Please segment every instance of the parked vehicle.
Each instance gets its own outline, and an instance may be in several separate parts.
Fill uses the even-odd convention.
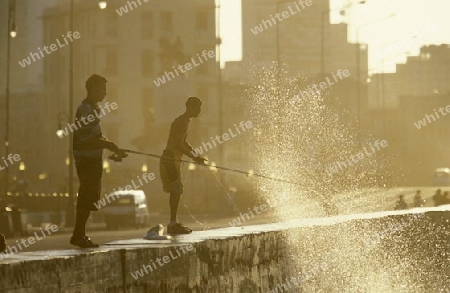
[[[434,173],[433,180],[433,185],[436,186],[450,186],[450,168],[437,168]]]
[[[104,207],[102,208],[104,215],[107,228],[112,229],[112,228],[116,229],[120,226],[134,226],[135,228],[144,227],[147,225],[148,215],[146,195],[142,190],[131,190],[127,191],[116,191],[110,194],[114,195],[113,200]]]

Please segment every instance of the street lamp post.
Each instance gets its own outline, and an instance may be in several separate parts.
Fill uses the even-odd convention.
[[[68,186],[69,184],[68,193],[69,197],[68,202],[66,213],[66,227],[71,227],[74,223],[74,201],[72,193],[73,189],[73,173],[72,162],[73,162],[72,157],[72,146],[69,141],[68,153],[68,157],[65,162],[68,168]],[[60,112],[57,116],[58,127],[56,134],[61,137],[64,134],[63,129],[63,124],[64,118],[70,124],[71,118],[69,114],[65,112]]]
[[[217,18],[217,28],[216,30],[217,42],[216,46],[217,54],[216,53],[217,58],[216,62],[218,63],[218,100],[219,106],[218,104],[219,120],[219,133],[223,133],[224,118],[223,111],[223,103],[222,86],[221,63],[221,50],[222,46],[221,33],[221,19],[220,15],[221,11],[221,0],[216,0]],[[225,161],[224,149],[223,146],[219,146],[220,157],[220,161],[223,162]]]
[[[73,184],[74,186],[73,177],[73,153],[72,146],[73,138],[73,134],[70,130],[69,135],[69,149],[68,147],[69,159],[68,169],[69,177],[69,188],[68,193],[69,195],[68,206],[65,225],[66,227],[70,227],[74,226],[75,222],[75,195],[73,191]],[[69,123],[73,121],[73,58],[73,42],[70,42],[69,45],[69,116]],[[71,0],[70,5],[70,31],[73,32],[74,28],[74,0]]]
[[[6,119],[4,144],[5,150],[5,158],[9,153],[9,120],[10,112],[9,114],[10,106],[9,104],[10,100],[10,75],[11,43],[11,39],[17,37],[16,28],[14,20],[15,12],[15,0],[9,0],[8,6],[7,43],[6,79],[5,112],[5,121]],[[4,190],[3,195],[6,196],[9,188],[9,168],[5,168],[4,186]]]

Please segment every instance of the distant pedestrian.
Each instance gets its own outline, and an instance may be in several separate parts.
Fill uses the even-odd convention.
[[[196,97],[189,97],[186,103],[186,111],[178,117],[172,122],[166,148],[163,152],[160,162],[160,173],[164,191],[170,193],[170,198],[169,202],[170,208],[170,221],[167,228],[167,233],[172,235],[181,234],[190,234],[192,230],[177,221],[177,213],[181,195],[183,192],[183,185],[181,181],[180,166],[180,160],[184,154],[199,164],[204,164],[206,160],[195,152],[190,144],[186,141],[187,133],[191,118],[197,118],[201,111],[202,101]]]
[[[399,195],[399,200],[396,202],[395,207],[394,209],[396,210],[400,210],[407,209],[408,207],[408,206],[404,199],[404,195]]]
[[[87,221],[91,211],[96,211],[98,210],[94,204],[100,199],[101,190],[102,164],[102,156],[104,147],[116,153],[118,157],[126,157],[125,153],[119,149],[117,145],[103,137],[100,125],[100,120],[97,114],[101,111],[97,104],[103,100],[106,95],[106,85],[107,81],[104,77],[94,74],[86,82],[87,97],[81,103],[76,112],[76,120],[80,121],[88,118],[89,123],[82,124],[82,126],[74,131],[73,142],[73,150],[76,169],[80,184],[78,194],[76,210],[76,220],[73,234],[70,240],[70,244],[84,248],[93,248],[98,247],[98,244],[93,243],[90,238],[86,236],[85,230]]]
[[[446,191],[445,191],[442,197],[442,201],[441,203],[442,205],[447,204],[449,204],[450,203],[450,199],[448,198],[448,194],[450,194]]]
[[[443,195],[441,193],[441,189],[437,189],[436,193],[433,196],[433,200],[435,204],[435,206],[439,206],[442,205],[443,199]]]
[[[0,252],[4,252],[5,251],[7,246],[6,243],[6,239],[4,235],[0,233]]]
[[[414,201],[413,206],[416,207],[420,207],[424,206],[425,201],[426,200],[422,199],[421,194],[421,190],[417,190],[416,193],[416,195],[414,197]]]

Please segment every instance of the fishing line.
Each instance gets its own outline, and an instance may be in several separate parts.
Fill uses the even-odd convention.
[[[213,166],[205,164],[199,163],[193,161],[189,161],[180,159],[170,158],[165,159],[169,161],[174,161],[193,164],[208,168],[214,168],[225,171],[237,173],[242,174],[248,176],[253,176],[257,177],[271,180],[295,185],[305,187],[301,185],[301,184],[286,180],[260,174],[247,172],[245,171],[230,168],[219,166]],[[131,150],[125,149],[119,149],[124,152],[148,156],[156,158],[162,158],[162,156],[146,153]]]
[[[237,206],[234,201],[229,194],[227,189],[226,188],[222,183],[218,177],[218,176],[215,172],[211,170],[213,175],[221,188],[224,190],[227,197],[231,202],[236,210],[240,213],[241,213],[240,209]]]
[[[221,182],[216,173],[214,170],[211,170],[211,166],[198,163],[184,160],[182,160],[172,159],[175,161],[179,161],[182,163],[190,163],[210,168],[212,174],[216,180],[218,184],[224,191],[228,200],[232,203],[234,207],[239,213],[241,212],[235,202],[231,197],[228,192],[226,188]],[[207,222],[203,223],[196,219],[185,202],[184,198],[181,199],[183,205],[187,211],[190,217],[197,223],[202,226],[204,230],[206,230],[212,227],[208,226],[207,227]],[[160,156],[152,154],[148,154],[140,152],[125,149],[121,149],[122,151],[130,153],[149,156],[153,158],[154,159],[159,159],[163,156]],[[189,176],[189,171],[186,170],[184,173],[184,179],[183,184],[184,186]],[[247,174],[246,172],[241,171],[239,172]]]
[[[192,219],[203,227],[203,230],[209,230],[207,229],[212,227],[207,226],[207,222],[203,223],[197,220],[191,212],[189,208],[185,202],[183,198],[182,199],[183,204],[189,215]],[[184,186],[188,178],[189,171],[185,171],[184,176],[185,178],[183,182],[183,184]]]
[[[229,194],[226,188],[222,183],[215,172],[212,169],[211,171],[212,175],[213,175],[217,182],[220,187],[224,190],[227,197],[231,202],[236,209],[240,212],[239,208],[237,206],[234,201]],[[211,227],[209,226],[207,226],[207,222],[204,223],[204,224],[199,221],[194,217],[189,208],[184,202],[184,199],[183,202],[185,208],[186,208],[191,218],[199,224],[203,226],[204,230],[211,229]],[[189,171],[185,171],[185,179],[183,183],[184,185],[187,180],[189,176]]]
[[[183,163],[194,164],[203,167],[208,168],[212,171],[213,168],[229,172],[242,174],[248,176],[253,176],[274,181],[300,186],[303,188],[316,195],[321,201],[328,202],[326,198],[315,190],[307,186],[294,182],[287,180],[277,178],[256,173],[244,172],[246,171],[219,166],[214,166],[206,164],[199,163],[192,161],[185,160],[172,158],[164,158],[169,161],[174,161]],[[147,156],[160,159],[163,157],[158,155],[153,154],[140,152],[132,150],[126,149],[119,149],[124,152],[141,155]],[[309,177],[306,171],[304,176]],[[317,200],[317,198],[312,198],[313,200]],[[307,196],[310,197],[312,196]]]

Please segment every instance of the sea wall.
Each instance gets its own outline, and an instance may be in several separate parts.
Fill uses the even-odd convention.
[[[154,244],[139,239],[116,242],[98,249],[24,253],[19,254],[0,262],[0,292],[211,292],[286,292],[387,292],[445,292],[450,272],[449,211],[427,211],[426,213],[380,214],[291,221],[275,224],[239,227],[205,231]]]

